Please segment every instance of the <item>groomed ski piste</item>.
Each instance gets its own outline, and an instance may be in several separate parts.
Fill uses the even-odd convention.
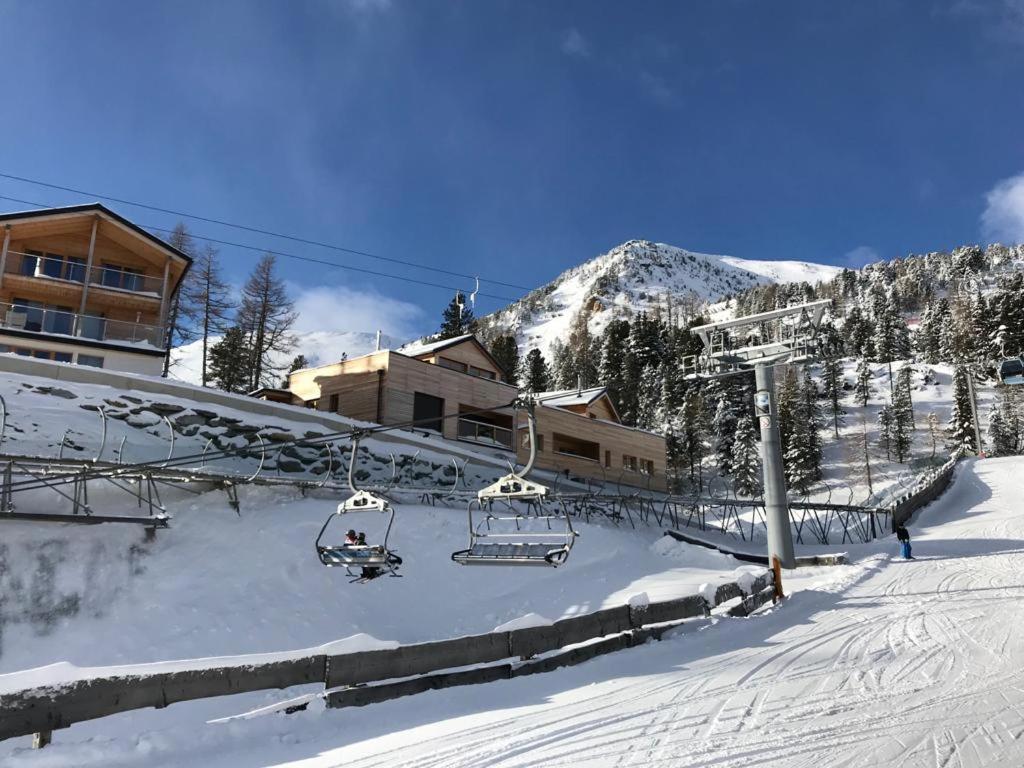
[[[422,694],[364,708],[281,713],[218,724],[208,722],[285,699],[284,691],[218,698],[114,716],[58,731],[47,750],[32,752],[24,738],[3,743],[0,759],[10,766],[447,766],[630,765],[715,766],[1021,765],[1024,758],[1024,644],[1020,640],[1024,524],[1018,489],[1024,458],[961,461],[953,485],[911,523],[916,561],[899,560],[892,538],[847,548],[852,565],[798,570],[787,578],[788,600],[746,618],[692,621],[660,641],[548,674]],[[24,639],[9,631],[3,670],[22,669],[30,658],[64,658],[79,666],[186,657],[202,647],[207,655],[303,648],[357,629],[380,640],[411,641],[489,629],[531,612],[552,618],[622,602],[644,590],[654,599],[691,592],[714,575],[731,576],[735,560],[623,530],[587,525],[571,564],[557,571],[470,570],[443,561],[450,541],[458,539],[457,512],[413,507],[404,514],[434,516],[430,526],[410,527],[401,548],[409,566],[404,581],[381,579],[354,590],[329,571],[295,559],[323,511],[323,502],[287,498],[278,490],[253,489],[265,497],[261,510],[241,519],[225,508],[188,509],[165,548],[145,558],[145,571],[100,621],[79,620],[73,634],[60,627],[19,654]],[[257,526],[259,547],[225,548],[222,528]],[[0,688],[32,675],[45,676],[47,669],[0,676]],[[371,637],[350,638],[352,647],[371,647]]]

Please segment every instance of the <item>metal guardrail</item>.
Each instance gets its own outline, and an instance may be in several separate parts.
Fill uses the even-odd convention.
[[[211,667],[210,660],[175,671],[164,671],[166,664],[136,665],[131,672],[58,683],[0,694],[0,740],[35,733],[38,747],[49,743],[52,731],[81,722],[141,708],[162,708],[178,702],[323,682],[328,706],[341,707],[381,701],[435,688],[480,683],[547,671],[646,641],[684,620],[708,615],[713,607],[740,598],[727,614],[744,617],[775,597],[774,577],[770,569],[754,580],[746,592],[738,582],[718,586],[711,602],[701,594],[644,605],[625,605],[565,619],[547,625],[347,654],[319,654],[259,663],[256,659]],[[536,661],[532,658],[599,638],[606,640]],[[461,672],[431,675],[435,672],[473,665],[488,665]]]
[[[160,298],[164,291],[163,278],[144,274],[136,269],[110,264],[95,265],[87,270],[85,257],[44,255],[22,252],[8,251],[8,260],[5,270],[6,274],[83,284],[88,279],[89,286],[127,292]]]

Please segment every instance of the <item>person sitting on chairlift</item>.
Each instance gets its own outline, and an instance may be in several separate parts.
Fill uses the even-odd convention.
[[[363,566],[361,573],[362,578],[369,580],[381,575],[381,569],[377,567],[371,567]],[[365,532],[359,532],[355,543],[359,546],[367,546]],[[372,548],[375,550],[379,548]]]
[[[354,545],[358,543],[356,532],[352,529],[349,529],[346,534],[344,544],[348,546]]]

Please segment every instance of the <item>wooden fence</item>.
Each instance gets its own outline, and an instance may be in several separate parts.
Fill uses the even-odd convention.
[[[637,606],[621,606],[561,620],[548,625],[346,654],[318,654],[296,659],[258,663],[239,663],[210,667],[208,661],[198,668],[160,671],[161,664],[136,666],[131,674],[115,674],[20,690],[0,695],[0,740],[35,733],[37,746],[48,744],[51,732],[80,722],[140,708],[161,708],[178,702],[314,683],[325,683],[328,706],[337,707],[363,705],[442,687],[480,683],[545,672],[645,642],[688,618],[708,615],[712,608],[737,598],[742,600],[728,610],[729,615],[744,617],[773,598],[774,586],[771,570],[755,578],[747,593],[735,582],[718,586],[712,604],[700,595]],[[476,665],[473,669],[446,672]]]

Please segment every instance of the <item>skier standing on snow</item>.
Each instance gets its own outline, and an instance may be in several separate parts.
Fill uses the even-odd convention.
[[[897,538],[900,543],[901,554],[904,559],[915,559],[912,555],[912,550],[909,531],[901,524],[897,526],[896,531]]]

